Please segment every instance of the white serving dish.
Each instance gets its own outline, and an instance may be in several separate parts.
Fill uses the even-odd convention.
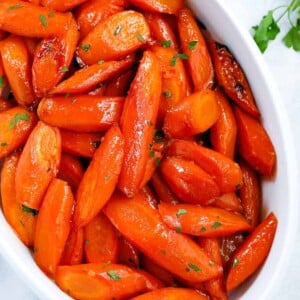
[[[279,223],[272,249],[262,268],[240,288],[229,297],[233,299],[251,300],[256,299],[265,300],[272,299],[280,287],[280,282],[286,272],[286,267],[296,232],[298,213],[297,199],[298,195],[296,160],[286,113],[282,102],[277,96],[276,89],[272,84],[272,80],[270,75],[259,51],[252,39],[250,33],[242,29],[232,18],[226,8],[226,1],[216,0],[190,0],[188,2],[195,13],[217,40],[224,43],[228,46],[244,69],[254,93],[258,105],[263,117],[263,122],[275,146],[277,154],[277,171],[275,177],[271,180],[264,180],[263,187],[263,205],[265,214],[272,211],[277,215]],[[0,212],[0,250],[2,254],[40,299],[47,300],[66,300],[71,298],[65,294],[50,280],[44,275],[36,265],[28,249],[20,242],[4,219],[2,212]]]

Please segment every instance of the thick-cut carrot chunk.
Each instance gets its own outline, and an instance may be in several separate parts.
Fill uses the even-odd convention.
[[[131,3],[145,10],[156,12],[171,14],[175,14],[177,13],[179,9],[183,8],[184,2],[183,0],[130,0]]]
[[[56,11],[60,11],[62,12],[70,10],[82,3],[88,1],[86,0],[70,0],[66,1],[56,0],[39,0],[41,5],[42,5],[48,8],[52,9]]]

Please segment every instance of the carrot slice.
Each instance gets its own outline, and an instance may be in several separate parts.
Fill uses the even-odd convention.
[[[6,111],[7,110],[15,106],[16,104],[15,105],[14,101],[4,99],[0,98],[0,112]],[[0,93],[1,95],[1,90]],[[1,74],[0,76],[1,78]]]
[[[53,10],[62,12],[74,9],[74,8],[82,3],[88,1],[86,0],[73,0],[63,1],[63,2],[59,0],[39,0],[41,5],[48,8],[53,9]]]
[[[179,9],[183,8],[184,2],[183,0],[134,0],[130,0],[131,3],[138,7],[142,8],[142,9],[151,11],[156,12],[171,14],[175,14],[177,13]]]
[[[154,128],[157,116],[160,96],[161,94],[161,74],[158,61],[155,55],[149,51],[145,51],[136,75],[132,83],[124,104],[124,108],[122,114],[120,122],[120,126],[125,139],[124,161],[121,172],[118,184],[119,189],[123,191],[128,197],[133,197],[139,190],[141,182],[143,179],[150,151],[149,146],[153,141]]]
[[[211,204],[215,207],[218,207],[224,209],[239,213],[243,213],[243,208],[241,204],[241,201],[235,192],[230,192],[223,194],[215,198],[213,203]],[[241,190],[244,186],[244,182],[241,188]],[[253,225],[252,223],[249,224]],[[247,218],[246,219],[249,221]]]
[[[70,231],[70,221],[74,202],[74,198],[70,186],[65,182],[59,179],[53,179],[48,188],[39,212],[37,220],[34,242],[34,257],[36,262],[45,273],[51,277],[54,275],[56,268],[59,263],[62,254]]]
[[[107,84],[105,88],[104,93],[105,96],[116,97],[121,97],[126,96],[128,90],[130,86],[130,84],[132,80],[133,74],[132,70],[129,70],[124,73],[123,73],[115,79],[110,80]]]
[[[90,222],[95,217],[110,198],[117,184],[118,177],[120,172],[124,154],[124,139],[118,125],[114,124],[107,132],[104,137],[104,139],[100,146],[96,151],[91,162],[80,183],[76,196],[76,203],[74,215],[74,226],[77,228],[84,226]]]
[[[18,163],[15,182],[16,182],[16,197],[18,202],[30,208],[39,209],[41,202],[51,180],[57,175],[61,157],[61,139],[60,134],[57,128],[50,127],[41,121],[39,121],[28,138]]]
[[[150,204],[145,195],[141,193],[132,198],[127,198],[123,193],[115,193],[104,208],[104,212],[119,231],[141,251],[167,270],[179,277],[190,282],[199,282],[211,279],[219,275],[219,270],[217,266],[210,266],[209,259],[205,252],[191,239],[187,236],[178,233],[174,230],[168,228],[161,220],[157,210]]]
[[[125,237],[121,235],[119,238],[119,245],[118,262],[134,268],[139,268],[140,266],[140,256],[139,252],[136,247],[131,244]]]

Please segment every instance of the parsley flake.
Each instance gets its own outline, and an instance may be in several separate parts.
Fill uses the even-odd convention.
[[[39,15],[39,18],[41,22],[44,27],[48,27],[48,21],[46,17],[47,16],[41,15]]]
[[[200,267],[192,263],[188,263],[188,267],[196,272],[201,272],[202,270]]]
[[[164,40],[166,41],[162,41],[161,44],[164,48],[169,48],[171,45],[171,40]]]
[[[74,96],[71,100],[71,102],[72,104],[76,102],[77,100],[76,96],[75,98]]]
[[[4,84],[4,77],[2,74],[0,77],[0,88],[3,88]]]
[[[200,230],[200,232],[206,232],[206,227],[202,226]]]
[[[176,64],[177,59],[179,58],[184,60],[188,60],[189,58],[189,56],[187,54],[183,53],[178,53],[174,55],[170,61],[170,66],[175,66]]]
[[[96,63],[98,63],[98,65],[102,65],[105,61],[104,60],[100,60]]]
[[[182,228],[178,226],[177,228],[176,226],[176,231],[177,233],[181,233],[182,232]]]
[[[155,166],[158,167],[159,166],[161,162],[160,158],[157,157],[154,162]]]
[[[121,32],[122,28],[120,25],[118,25],[115,30],[114,33],[115,36],[119,34]]]
[[[149,153],[150,158],[151,157],[154,157],[155,155],[155,151],[151,150]]]
[[[165,91],[164,93],[163,91],[163,94],[167,100],[168,99],[172,96],[172,93],[169,91]]]
[[[89,50],[91,46],[90,44],[82,44],[80,47],[82,50],[86,52],[89,51]]]
[[[235,258],[232,264],[232,268],[234,268],[238,266],[239,264],[239,259],[237,258]]]
[[[121,280],[121,277],[113,270],[109,270],[107,273],[108,276],[113,280]]]
[[[50,12],[48,15],[48,17],[54,17],[55,15],[55,13],[54,12]]]
[[[179,217],[188,213],[189,212],[185,209],[178,209],[177,213],[176,211],[176,215],[179,219]]]
[[[66,66],[64,66],[60,68],[60,72],[63,73],[65,73],[69,71],[69,68]]]
[[[22,204],[22,211],[23,211],[32,215],[32,216],[36,216],[38,214],[38,210],[30,208]]]
[[[212,229],[216,229],[220,227],[222,224],[219,222],[217,221],[212,224]]]
[[[7,11],[9,11],[21,8],[24,6],[21,4],[14,4],[16,5],[12,5],[7,8]]]
[[[29,118],[29,114],[25,113],[23,114],[19,113],[17,114],[16,114],[9,124],[9,129],[13,129],[17,125],[19,121],[23,120],[24,121],[29,121],[30,117]]]
[[[197,40],[193,41],[190,41],[188,44],[188,46],[189,50],[193,50],[196,46],[198,42]]]
[[[139,32],[137,32],[137,37],[140,42],[144,42],[145,40],[145,39],[141,33]]]

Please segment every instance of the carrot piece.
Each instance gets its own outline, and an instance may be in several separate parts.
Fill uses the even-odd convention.
[[[61,259],[59,264],[62,265],[77,265],[82,263],[83,261],[83,257],[84,235],[84,231],[83,227],[78,229],[71,228],[67,241],[66,241],[64,250],[62,254]]]
[[[71,14],[66,14],[57,12],[53,14],[53,10],[31,3],[27,3],[23,1],[5,0],[0,2],[0,29],[18,35],[28,37],[48,38],[50,37],[63,35],[71,18]]]
[[[226,284],[227,291],[231,291],[239,285],[257,270],[260,266],[265,260],[270,250],[276,231],[278,221],[275,215],[271,212],[255,229],[247,238],[243,243],[234,253],[232,259],[232,264],[227,277]]]
[[[98,23],[104,20],[108,17],[114,14],[124,10],[124,9],[128,4],[128,0],[91,0],[82,4],[77,10],[75,14],[76,16],[77,22],[79,26],[80,34],[81,38],[85,37]]]
[[[252,231],[252,227],[243,216],[218,208],[208,206],[204,207],[197,206],[190,204],[180,204],[174,205],[163,202],[159,204],[159,212],[164,222],[172,229],[177,229],[181,232],[196,236],[211,237],[217,237],[229,235],[241,231]]]
[[[82,3],[86,2],[88,0],[73,0],[63,1],[63,2],[60,0],[39,0],[41,5],[48,8],[53,9],[53,10],[63,12],[71,10]]]
[[[118,233],[106,216],[102,213],[100,213],[92,219],[84,228],[84,251],[86,260],[88,263],[107,262],[115,263],[117,261],[118,249],[119,244],[118,241]]]
[[[18,163],[15,182],[16,182],[16,197],[18,202],[30,208],[39,209],[41,202],[49,184],[53,178],[57,175],[61,157],[61,139],[59,131],[57,128],[50,127],[41,121],[39,121],[28,138]]]
[[[67,182],[70,186],[73,192],[77,192],[76,191],[81,180],[84,174],[84,169],[82,164],[79,158],[70,154],[62,153],[59,167],[59,171],[57,175],[58,178],[63,180]],[[61,138],[63,139],[63,137],[61,134]]]
[[[22,146],[23,146],[34,127],[36,125],[37,119],[34,113],[30,112],[24,108],[19,106],[16,106],[0,113],[0,158],[4,157],[14,150]]]
[[[210,139],[213,149],[227,156],[232,159],[234,159],[235,149],[236,144],[237,126],[234,114],[228,100],[223,92],[219,88],[216,91],[218,105],[219,105],[221,112],[218,119],[215,123],[210,130]]]
[[[115,193],[107,204],[103,210],[116,228],[131,242],[141,251],[167,270],[179,277],[190,282],[199,282],[211,279],[219,275],[219,267],[209,265],[209,259],[204,251],[191,239],[187,236],[178,233],[174,230],[168,228],[161,220],[157,210],[152,205],[144,194],[140,193],[132,198],[127,198],[123,193]]]
[[[70,77],[59,84],[50,91],[50,94],[55,94],[70,93],[75,94],[87,92],[93,88],[98,84],[114,76],[118,75],[131,66],[133,62],[133,57],[128,58],[120,61],[111,61],[98,64],[91,65],[77,71]]]
[[[174,105],[172,109],[168,110],[165,116],[163,127],[164,132],[168,137],[179,138],[184,138],[192,136],[196,134],[202,133],[209,129],[217,120],[220,114],[220,109],[218,105],[216,96],[215,92],[211,90],[206,89],[199,92],[194,93],[188,96],[183,99],[176,105]]]
[[[74,198],[70,186],[64,181],[55,178],[50,184],[48,188],[38,214],[34,242],[34,258],[39,267],[49,276],[52,277],[60,260],[62,254],[70,231],[70,221],[74,202]]]
[[[4,68],[1,56],[0,57],[0,98],[4,98],[7,99],[8,97],[8,95],[6,95],[7,91],[8,87],[9,88],[8,84],[7,79]]]
[[[128,70],[120,75],[118,77],[107,82],[104,93],[105,96],[116,97],[121,97],[126,96],[128,90],[131,82],[132,80],[133,74],[132,70]]]
[[[41,97],[46,95],[62,78],[69,69],[78,42],[79,36],[77,25],[73,17],[69,19],[68,28],[61,36],[57,36],[42,40],[37,47],[33,61],[32,71],[33,79],[33,86],[36,94]]]
[[[140,266],[140,257],[139,252],[136,247],[131,244],[126,238],[121,235],[119,238],[119,245],[118,262],[134,268],[139,268]]]
[[[225,156],[213,150],[195,143],[196,142],[185,140],[173,140],[170,144],[167,150],[167,155],[179,156],[189,160],[193,160],[197,164],[205,171],[212,176],[217,183],[222,193],[232,192],[238,189],[242,186],[242,173],[240,168],[238,164],[232,160]]]
[[[99,146],[101,144],[101,140],[104,134],[100,133],[85,133],[79,132],[81,133],[70,131],[64,130],[60,130],[62,142],[62,151],[66,153],[72,154],[78,156],[86,157],[88,158],[92,158],[96,150]]]
[[[223,194],[215,198],[213,203],[211,204],[212,206],[228,210],[239,213],[243,213],[243,208],[241,204],[241,201],[235,192],[229,192],[224,194]],[[241,190],[244,186],[244,182],[241,188]],[[253,224],[249,222],[252,226]],[[246,219],[249,221],[247,218]]]
[[[13,101],[0,98],[0,112],[6,111],[7,110],[15,106],[15,103]],[[1,95],[1,91],[0,93]]]
[[[0,42],[0,52],[2,59],[3,66],[10,86],[13,93],[14,97],[19,104],[23,106],[29,107],[36,104],[37,100],[34,94],[32,86],[31,71],[31,63],[27,48],[25,42],[23,38],[18,36],[10,36]]]
[[[80,132],[97,132],[107,130],[115,122],[119,121],[122,111],[124,98],[118,97],[93,96],[87,95],[78,95],[74,97],[58,96],[43,98],[39,104],[37,112],[40,119],[49,125],[56,126],[60,128]]]
[[[274,147],[270,138],[260,121],[251,117],[246,113],[237,107],[235,107],[234,111],[236,118],[238,128],[237,139],[237,151],[244,160],[249,163],[250,166],[260,174],[268,176],[272,175],[275,168],[276,160],[276,153]]]
[[[175,49],[179,49],[179,45],[177,37],[169,21],[165,15],[159,13],[151,12],[144,12],[144,15],[149,25],[151,33],[151,36],[159,43],[163,46],[166,47],[171,47]]]
[[[77,228],[84,226],[90,222],[95,217],[110,198],[116,186],[122,163],[123,163],[124,149],[124,139],[118,125],[114,124],[106,133],[103,141],[95,153],[92,160],[81,181],[76,196],[76,203],[74,215],[74,226]]]
[[[252,226],[257,226],[260,222],[260,216],[262,205],[262,196],[260,182],[257,173],[246,163],[240,160],[239,164],[241,168],[243,175],[243,185],[238,192],[241,200],[241,204],[243,209],[243,213],[245,217]]]
[[[18,161],[20,154],[16,152],[6,157],[4,160],[1,172],[1,200],[3,212],[5,217],[7,221],[13,229],[19,238],[25,245],[30,247],[33,246],[36,218],[37,211],[33,210],[21,205],[16,201],[15,184],[15,177],[16,169]]]
[[[149,155],[149,146],[153,141],[154,127],[156,120],[158,111],[159,101],[161,93],[161,74],[158,61],[155,55],[149,51],[145,51],[136,75],[132,83],[124,104],[124,106],[120,122],[120,126],[125,139],[124,161],[121,172],[118,184],[119,189],[123,191],[128,197],[133,197],[139,190],[141,182],[143,179]]]
[[[194,91],[199,91],[211,87],[214,81],[214,72],[210,54],[207,47],[206,42],[194,17],[190,9],[186,8],[182,8],[178,13],[177,20],[178,18],[178,27],[182,50],[188,57],[186,64],[194,86]]]
[[[184,5],[183,0],[134,0],[130,0],[131,3],[138,7],[142,8],[142,9],[151,11],[156,12],[170,14],[175,14],[177,13],[179,9],[183,8]]]
[[[147,41],[150,35],[149,27],[143,15],[135,11],[127,10],[112,15],[94,27],[81,42],[79,46],[78,53],[79,58],[86,64],[90,65],[96,63],[100,60],[117,60],[125,57],[139,48]]]
[[[254,117],[258,117],[260,113],[257,107],[250,87],[246,77],[241,67],[238,63],[235,58],[226,46],[218,43],[212,40],[209,40],[209,46],[214,66],[216,77],[219,85],[229,97],[231,99],[240,107],[248,113]]]
[[[33,61],[35,53],[39,40],[39,39],[36,38],[24,37],[23,38],[26,45],[31,62]]]
[[[110,300],[114,298],[119,299],[128,299],[135,295],[148,291],[153,285],[149,279],[150,276],[146,276],[140,271],[119,264],[99,263],[90,263],[71,266],[58,266],[55,277],[55,281],[61,289],[76,299],[93,299]]]

